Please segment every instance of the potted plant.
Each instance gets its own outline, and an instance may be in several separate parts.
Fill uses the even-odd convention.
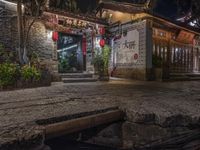
[[[99,51],[100,50],[96,50],[95,56],[93,60],[93,64],[95,69],[95,73],[99,75],[99,79],[102,80],[109,80],[109,75],[108,71],[109,65],[110,52],[111,50],[109,46],[107,45],[106,45]]]
[[[153,68],[154,80],[162,80],[163,78],[163,70],[162,65],[163,67],[163,61],[161,57],[154,55],[153,54],[152,60]]]

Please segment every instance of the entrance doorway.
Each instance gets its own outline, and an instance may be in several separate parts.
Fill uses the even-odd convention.
[[[59,37],[57,45],[58,49],[57,51],[58,53],[59,67],[59,72],[62,73],[70,73],[79,72],[83,72],[84,68],[84,62],[82,48],[82,36],[78,35],[72,35],[64,33],[59,33]]]

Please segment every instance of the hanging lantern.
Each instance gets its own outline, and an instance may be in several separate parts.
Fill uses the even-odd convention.
[[[106,34],[105,33],[105,28],[102,27],[99,29],[99,33],[102,35]]]
[[[59,32],[54,31],[52,35],[52,39],[54,42],[58,41],[59,36],[58,33]]]
[[[105,40],[103,39],[101,39],[99,44],[100,44],[101,47],[104,47],[105,45]]]

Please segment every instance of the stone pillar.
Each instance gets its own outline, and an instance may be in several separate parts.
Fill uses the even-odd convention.
[[[146,80],[151,80],[152,67],[152,63],[153,47],[153,30],[152,25],[153,27],[153,22],[151,20],[147,20],[146,33]]]
[[[58,60],[57,49],[57,42],[54,42],[53,45],[52,54],[52,58],[55,62],[56,61]]]
[[[90,33],[86,35],[87,42],[87,46],[86,59],[86,72],[90,73],[94,73],[94,66],[92,65],[93,53],[95,47],[94,46],[94,41],[95,39],[93,35],[91,34],[93,34],[91,31]]]

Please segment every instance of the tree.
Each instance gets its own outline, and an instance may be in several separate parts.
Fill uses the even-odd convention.
[[[192,22],[194,23],[196,27],[200,28],[200,1],[198,0],[175,0],[177,1],[178,11],[178,15],[187,15],[188,17],[185,21],[186,24],[188,24]]]
[[[47,1],[48,0],[27,0],[21,1],[23,0],[18,0],[17,5],[18,27],[19,46],[18,51],[19,56],[19,60],[21,64],[26,64],[29,62],[27,54],[27,47],[29,35],[31,29],[34,24],[39,17],[40,16],[42,15],[43,9],[44,8]]]
[[[191,9],[191,13],[192,19],[191,19],[194,23],[194,21],[197,23],[195,23],[197,27],[199,27],[200,29],[200,1],[194,0],[192,0]]]
[[[67,11],[73,12],[77,12],[78,8],[77,10],[77,0],[50,0],[50,7],[51,7],[64,10]]]
[[[20,63],[23,63],[22,54],[22,47],[23,49],[22,42],[23,44],[22,39],[23,39],[22,36],[23,38],[22,31],[22,0],[18,0],[17,3],[17,13],[18,27],[18,38],[19,42],[18,49],[18,54]]]

